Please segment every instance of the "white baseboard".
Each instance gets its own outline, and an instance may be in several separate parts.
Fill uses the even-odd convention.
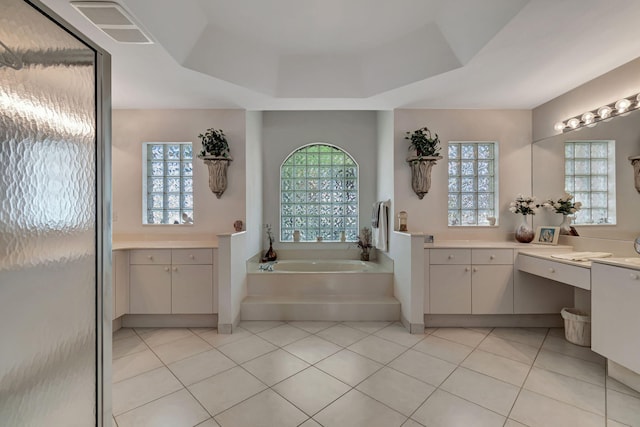
[[[423,323],[410,323],[401,313],[401,322],[404,327],[408,330],[410,334],[424,334],[425,324]]]
[[[630,370],[624,366],[620,365],[609,359],[607,359],[607,375],[616,380],[626,385],[636,391],[640,392],[640,374]]]
[[[122,327],[199,327],[217,327],[218,318],[218,314],[128,314],[121,317],[122,321]]]
[[[564,324],[560,314],[539,314],[475,315],[424,314],[425,324],[426,328],[435,327],[563,327]]]
[[[122,328],[122,316],[112,320],[112,333],[113,333]]]

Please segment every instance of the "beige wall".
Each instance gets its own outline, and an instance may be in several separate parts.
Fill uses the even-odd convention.
[[[246,241],[248,255],[252,256],[259,252],[261,247],[261,239],[263,235],[262,221],[263,213],[263,190],[262,181],[263,165],[262,122],[263,113],[259,111],[246,111],[246,176],[246,222],[245,226],[247,231]]]
[[[394,137],[394,179],[394,213],[404,210],[408,212],[409,231],[434,234],[437,239],[511,239],[518,217],[508,211],[509,204],[519,193],[530,194],[531,190],[531,112],[527,110],[405,110],[395,110]],[[499,210],[497,227],[447,227],[448,174],[446,156],[447,141],[497,141],[499,145]],[[408,155],[409,141],[404,139],[406,131],[411,131],[426,126],[438,134],[441,141],[443,158],[433,167],[431,191],[420,201],[412,190],[410,169],[405,160]]]
[[[210,235],[233,231],[233,222],[237,219],[245,220],[246,193],[245,140],[245,110],[114,110],[112,122],[113,188],[114,235],[159,233]],[[220,200],[208,188],[208,169],[200,159],[194,159],[194,226],[142,225],[142,146],[143,142],[193,142],[194,154],[200,151],[201,145],[198,135],[210,127],[224,130],[228,139],[233,160],[228,171],[228,187]]]

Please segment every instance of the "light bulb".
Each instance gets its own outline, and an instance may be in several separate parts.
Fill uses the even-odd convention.
[[[605,119],[611,116],[612,111],[611,107],[607,106],[602,106],[598,111],[598,115],[599,115],[601,119]]]
[[[578,128],[580,124],[580,120],[577,118],[572,118],[567,121],[567,125],[572,129],[574,129]]]
[[[564,122],[558,122],[554,124],[554,129],[557,131],[562,131],[565,127],[565,126]]]
[[[595,118],[595,114],[591,112],[587,112],[583,114],[581,118],[584,124],[587,125],[591,124],[594,122]]]
[[[619,100],[615,103],[615,107],[618,113],[624,113],[631,105],[631,101],[625,98]]]

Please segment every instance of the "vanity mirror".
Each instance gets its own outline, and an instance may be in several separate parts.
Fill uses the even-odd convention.
[[[595,127],[586,127],[537,141],[532,146],[532,192],[541,199],[556,198],[567,190],[576,195],[576,201],[581,201],[585,206],[585,201],[580,200],[579,193],[586,194],[593,188],[598,191],[598,202],[586,201],[587,209],[592,204],[594,208],[586,212],[594,214],[588,220],[595,223],[587,225],[574,224],[580,236],[633,241],[640,233],[640,221],[637,216],[640,211],[640,197],[634,185],[634,168],[628,158],[640,155],[640,110],[635,110],[624,116],[619,116],[607,121],[600,122]],[[559,225],[562,220],[560,215],[542,211],[534,219],[534,227],[544,225]],[[590,161],[587,155],[573,153],[571,147],[588,147],[587,142],[598,142],[592,146],[591,153],[600,150]],[[565,167],[571,168],[574,175],[565,183]],[[607,151],[611,154],[608,165],[600,161],[600,157],[606,157]],[[611,168],[611,173],[606,173],[607,167]],[[576,144],[564,144],[572,141]],[[585,220],[586,213],[580,219]],[[605,194],[611,195],[608,199]]]

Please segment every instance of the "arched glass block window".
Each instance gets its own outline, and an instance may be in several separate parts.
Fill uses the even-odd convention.
[[[324,241],[340,241],[341,233],[345,232],[347,241],[357,240],[358,230],[358,165],[348,153],[333,145],[322,143],[315,143],[301,147],[287,157],[280,168],[280,240],[284,242],[293,241],[294,230],[300,231],[301,241],[316,241],[319,236]]]

